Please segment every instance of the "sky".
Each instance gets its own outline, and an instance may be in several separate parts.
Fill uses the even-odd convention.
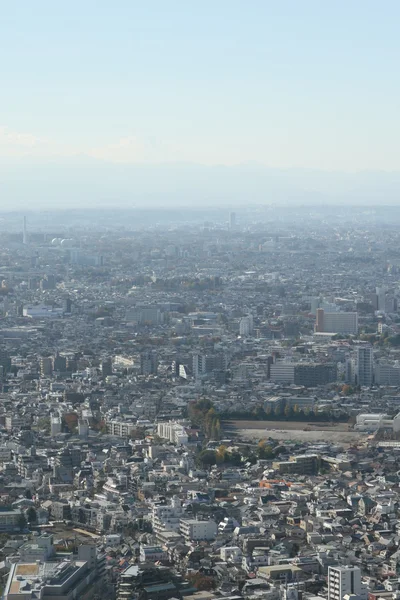
[[[232,167],[256,163],[270,169],[307,169],[333,172],[400,171],[400,81],[398,75],[400,40],[398,33],[400,3],[396,0],[337,0],[330,2],[307,0],[87,0],[60,2],[51,0],[0,0],[0,203],[2,179],[18,165],[22,179],[24,174],[51,164],[65,165],[74,178],[74,169],[92,162],[103,166],[185,164]]]

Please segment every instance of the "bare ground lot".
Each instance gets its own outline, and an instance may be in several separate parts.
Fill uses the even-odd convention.
[[[240,420],[234,420],[230,421],[224,421],[222,425],[225,433],[229,437],[242,438],[252,440],[266,439],[269,438],[285,441],[305,441],[316,442],[320,441],[337,442],[350,445],[358,442],[365,438],[365,435],[355,431],[346,423],[335,423],[325,422],[313,423],[289,421],[262,421]]]

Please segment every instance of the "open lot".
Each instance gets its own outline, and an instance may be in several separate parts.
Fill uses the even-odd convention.
[[[267,421],[234,420],[223,422],[223,428],[227,436],[238,437],[251,440],[265,439],[270,438],[283,441],[307,441],[316,442],[321,441],[336,442],[350,445],[358,442],[365,438],[365,434],[356,432],[346,423],[338,423],[332,424],[328,422],[313,423],[290,421]]]

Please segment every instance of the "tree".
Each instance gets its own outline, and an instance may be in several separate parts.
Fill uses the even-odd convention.
[[[27,512],[27,520],[29,524],[36,524],[37,520],[37,515],[36,510],[32,507],[30,507]]]
[[[346,384],[342,386],[342,393],[346,396],[350,395],[354,393],[354,389],[350,385]]]
[[[204,450],[198,455],[198,459],[200,463],[201,463],[203,467],[210,467],[216,464],[217,458],[216,460],[216,455],[215,451],[211,450]]]
[[[259,442],[258,447],[258,455],[260,459],[268,460],[273,458],[274,456],[274,452],[272,446],[268,445],[265,440],[263,440]]]
[[[27,526],[27,521],[24,514],[21,512],[17,519],[17,523],[16,524],[20,531],[21,532],[25,530]]]
[[[196,588],[200,591],[207,591],[215,589],[216,585],[214,580],[212,577],[206,576],[201,573],[197,572],[189,575],[188,579],[192,586]]]
[[[218,447],[218,448],[216,451],[216,462],[219,463],[223,463],[226,461],[227,455],[227,450],[226,446],[222,445]]]

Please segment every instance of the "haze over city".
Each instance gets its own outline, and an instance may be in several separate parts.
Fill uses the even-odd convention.
[[[227,0],[194,2],[151,0],[147,2],[72,1],[64,4],[38,0],[34,3],[3,2],[0,24],[1,75],[0,120],[0,202],[3,209],[97,205],[180,206],[247,203],[397,203],[400,189],[399,83],[396,74],[399,56],[398,25],[400,6],[396,1],[323,3],[311,0],[272,2],[261,0]]]

